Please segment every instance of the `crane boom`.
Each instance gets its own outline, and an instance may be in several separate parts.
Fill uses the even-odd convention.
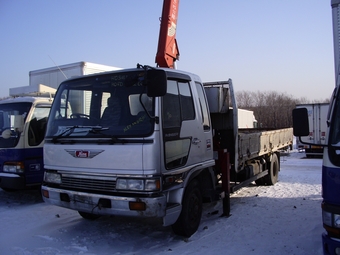
[[[158,67],[162,67],[175,68],[175,61],[179,59],[179,50],[177,45],[176,36],[176,32],[178,13],[179,0],[164,0],[161,21],[159,36],[158,47],[155,61]]]

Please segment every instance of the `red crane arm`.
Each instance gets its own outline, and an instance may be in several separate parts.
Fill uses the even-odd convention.
[[[178,13],[179,0],[164,0],[161,21],[157,53],[156,56],[156,63],[159,67],[163,67],[174,68],[175,61],[179,59],[179,50],[177,45],[176,36],[176,32]]]

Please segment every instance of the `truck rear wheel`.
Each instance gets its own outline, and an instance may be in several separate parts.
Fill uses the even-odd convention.
[[[275,153],[272,155],[272,159],[268,165],[268,175],[264,177],[267,185],[273,185],[277,182],[278,178],[279,170],[279,163],[278,158],[276,153]]]
[[[260,186],[265,185],[265,181],[263,176],[262,178],[255,180],[256,185]]]
[[[99,218],[101,216],[99,215],[98,215],[90,213],[78,211],[78,212],[80,215],[81,216],[85,219],[90,220],[95,220]]]
[[[193,180],[188,186],[185,191],[182,204],[182,210],[180,215],[176,222],[172,226],[173,232],[178,235],[182,236],[189,237],[196,232],[199,226],[201,218],[202,212],[202,197],[197,180]]]

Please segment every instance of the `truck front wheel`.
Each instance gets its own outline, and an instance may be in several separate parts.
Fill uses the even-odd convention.
[[[202,212],[202,197],[197,180],[193,180],[188,186],[185,191],[182,203],[182,210],[180,215],[176,222],[172,226],[173,232],[178,235],[182,236],[189,237],[196,232],[199,226],[201,218]]]
[[[267,185],[273,185],[278,181],[279,167],[279,163],[278,158],[276,153],[275,152],[272,156],[272,159],[268,165],[268,174],[269,175],[265,176],[265,181]]]

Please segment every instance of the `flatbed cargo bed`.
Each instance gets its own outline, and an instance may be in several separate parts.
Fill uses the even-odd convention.
[[[247,160],[260,156],[271,153],[288,148],[292,145],[293,132],[293,128],[287,128],[285,129],[279,129],[275,130],[265,131],[258,129],[240,129],[239,132],[238,142],[239,146],[239,159],[242,160],[242,159]]]

